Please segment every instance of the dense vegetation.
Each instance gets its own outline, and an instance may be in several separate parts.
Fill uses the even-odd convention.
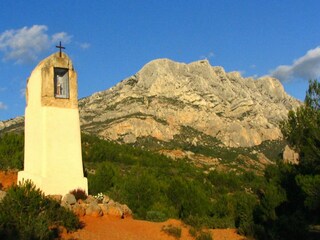
[[[173,160],[159,154],[136,147],[114,143],[102,140],[95,136],[82,135],[83,160],[89,182],[89,190],[91,194],[106,193],[116,200],[128,204],[133,211],[136,218],[154,221],[160,221],[170,218],[179,218],[196,228],[204,227],[217,228],[236,227],[240,233],[258,239],[317,239],[316,231],[316,225],[320,223],[320,103],[320,84],[316,81],[311,81],[307,94],[305,104],[295,111],[291,111],[288,116],[288,120],[281,124],[282,131],[288,142],[294,149],[300,153],[300,165],[288,165],[278,160],[276,164],[268,166],[263,175],[257,175],[252,171],[241,171],[221,172],[197,167],[187,159]],[[21,168],[23,143],[21,135],[5,135],[0,138],[0,168]],[[200,147],[192,150],[202,152],[207,151]],[[14,153],[11,161],[9,157],[10,152]],[[230,149],[230,154],[235,154],[234,150]],[[267,151],[273,148],[268,145]],[[278,159],[276,153],[274,157]]]
[[[22,240],[39,239],[43,240],[56,239],[59,235],[59,228],[64,227],[68,230],[74,230],[80,227],[80,223],[78,219],[71,211],[64,208],[56,201],[47,197],[30,182],[26,181],[23,185],[13,186],[8,190],[6,195],[0,203],[0,239],[14,240],[18,239]]]
[[[7,134],[0,135],[0,169],[4,170],[9,169],[22,169],[23,167],[23,161],[24,153],[23,149],[24,141],[24,135],[22,134],[13,134],[5,133]]]
[[[320,126],[320,85],[318,81],[313,80],[309,82],[309,88],[306,94],[305,104],[295,111],[290,111],[287,120],[283,122],[281,126],[283,134],[290,144],[300,155],[300,161],[299,165],[288,165],[280,164],[276,167],[269,167],[266,172],[266,179],[284,193],[284,197],[282,201],[275,205],[275,209],[274,216],[264,219],[258,217],[256,223],[258,223],[261,231],[259,236],[264,236],[259,238],[264,239],[319,239],[319,233],[318,224],[320,224]]]

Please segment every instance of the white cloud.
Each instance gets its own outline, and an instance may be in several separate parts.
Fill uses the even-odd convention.
[[[91,45],[89,43],[85,42],[86,43],[79,43],[80,48],[83,49],[88,49]]]
[[[305,55],[294,61],[293,61],[292,65],[284,65],[278,66],[275,70],[271,71],[271,76],[277,78],[282,81],[287,81],[298,78],[306,80],[313,79],[320,77],[320,47],[316,47],[316,48],[309,50]]]
[[[26,90],[27,89],[24,88],[20,89],[19,93],[20,91],[20,97],[25,97],[26,95]]]
[[[59,32],[61,33],[57,33],[53,35],[52,36],[51,42],[54,44],[59,43],[57,42],[61,41],[66,44],[70,43],[71,41],[72,36],[69,35],[65,32]]]
[[[208,52],[206,55],[204,55],[200,56],[200,59],[210,59],[214,57],[215,55],[213,51]]]
[[[2,102],[0,102],[0,110],[4,110],[7,109],[7,105],[6,105]]]
[[[49,50],[52,45],[57,43],[57,41],[65,41],[65,43],[69,43],[71,40],[71,36],[64,32],[56,33],[51,36],[47,34],[48,27],[44,25],[33,25],[31,28],[25,27],[19,29],[15,29],[7,30],[0,34],[0,49],[4,54],[3,60],[12,60],[18,63],[25,63],[37,60],[39,54],[43,53]]]

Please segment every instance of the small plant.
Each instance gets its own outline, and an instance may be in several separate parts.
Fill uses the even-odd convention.
[[[98,202],[102,202],[104,198],[104,194],[100,192],[101,193],[97,193],[99,194],[92,196],[96,199],[97,199]]]
[[[197,230],[193,227],[192,226],[189,230],[189,233],[192,237],[196,237],[197,233]]]
[[[162,222],[166,220],[167,220],[167,218],[165,214],[159,211],[148,211],[146,215],[146,220],[156,222]]]
[[[212,236],[210,232],[202,232],[198,235],[200,236],[197,236],[196,240],[213,240]]]
[[[162,227],[162,231],[166,233],[171,236],[175,237],[177,239],[181,238],[181,228],[179,227],[173,226],[170,224],[171,225],[166,225]]]
[[[87,194],[86,194],[85,190],[78,188],[79,189],[75,189],[69,192],[72,194],[73,194],[76,199],[77,200],[82,199],[80,200],[85,200],[87,198]]]

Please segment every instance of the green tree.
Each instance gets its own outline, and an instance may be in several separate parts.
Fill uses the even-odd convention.
[[[314,79],[309,82],[309,87],[306,93],[305,104],[294,111],[293,110],[288,113],[288,119],[281,123],[281,129],[284,136],[293,147],[299,152],[300,156],[300,164],[301,170],[306,174],[313,173],[311,174],[320,173],[320,104],[320,83]]]
[[[140,218],[145,219],[149,210],[152,210],[152,206],[159,200],[160,192],[160,187],[158,182],[156,178],[152,173],[145,170],[138,166],[135,166],[127,176],[123,178],[122,189],[122,198],[124,202],[126,202],[133,211],[136,217]]]
[[[306,207],[311,210],[315,210],[319,209],[320,211],[320,175],[316,175],[312,176],[313,175],[308,175],[302,176],[304,175],[298,175],[296,178],[297,183],[301,188],[306,197],[304,202]]]
[[[282,132],[285,138],[288,142],[300,155],[300,160],[299,165],[290,165],[282,163],[278,163],[277,168],[271,167],[267,168],[265,172],[265,176],[268,183],[260,195],[260,204],[256,212],[256,233],[259,239],[312,239],[307,226],[319,223],[319,209],[320,191],[319,187],[320,181],[319,175],[320,171],[320,83],[316,80],[311,80],[306,94],[305,103],[297,109],[293,110],[288,113],[288,119],[282,122],[281,127]]]
[[[91,194],[106,193],[116,184],[119,173],[118,174],[119,171],[112,163],[105,161],[99,164],[98,165],[95,174],[90,174],[88,175],[89,181],[88,180],[89,185],[89,189]]]

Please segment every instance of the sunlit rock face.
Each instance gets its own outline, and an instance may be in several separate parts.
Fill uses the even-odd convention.
[[[171,141],[175,135],[179,134],[183,126],[191,127],[202,133],[215,137],[228,147],[246,147],[258,145],[265,140],[276,140],[282,137],[279,127],[279,121],[286,119],[289,110],[297,108],[301,103],[286,93],[281,83],[276,78],[266,77],[257,79],[249,78],[243,78],[239,72],[226,73],[222,67],[211,66],[207,60],[198,61],[188,64],[175,62],[168,59],[158,59],[147,64],[136,74],[122,81],[108,90],[96,93],[79,101],[79,105],[82,131],[97,134],[106,139],[121,141],[127,143],[134,143],[138,138],[151,137],[164,141]]]

